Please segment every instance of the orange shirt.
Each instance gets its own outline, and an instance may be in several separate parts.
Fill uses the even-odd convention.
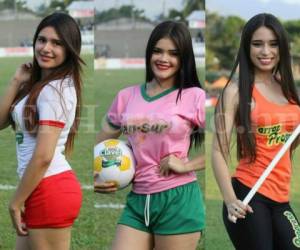
[[[293,131],[300,122],[300,108],[298,105],[288,104],[279,105],[269,101],[264,97],[254,85],[252,97],[256,103],[251,113],[251,120],[253,125],[256,141],[256,160],[250,164],[247,159],[241,159],[234,175],[239,181],[251,189],[266,168],[289,137]],[[290,184],[292,169],[290,150],[288,150],[281,159],[272,171],[258,191],[261,194],[277,202],[289,202]]]

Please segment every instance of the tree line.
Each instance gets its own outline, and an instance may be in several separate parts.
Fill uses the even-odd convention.
[[[146,17],[143,9],[139,9],[133,5],[123,5],[118,8],[111,8],[107,10],[96,13],[95,19],[96,23],[101,23],[120,18],[131,18],[135,20],[141,20],[150,22],[150,20]],[[166,14],[161,11],[157,16],[156,21],[160,21],[168,19],[184,21],[187,16],[195,10],[205,10],[205,0],[182,0],[182,6],[183,6],[182,10],[178,10],[171,8]]]
[[[229,70],[232,68],[237,52],[239,45],[242,29],[245,24],[245,20],[237,16],[229,16],[225,17],[221,16],[216,13],[206,12],[206,30],[205,34],[206,50],[206,66],[208,70],[213,70],[220,69]],[[296,20],[282,21],[283,25],[287,31],[291,49],[291,53],[293,57],[300,57],[300,20]]]

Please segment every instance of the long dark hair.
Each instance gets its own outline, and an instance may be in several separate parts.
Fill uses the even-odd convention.
[[[247,157],[252,163],[256,158],[256,143],[254,135],[251,128],[251,121],[250,117],[252,94],[254,79],[254,66],[250,58],[250,47],[253,34],[257,29],[263,26],[273,31],[277,39],[279,48],[279,54],[280,60],[273,73],[276,81],[280,84],[283,94],[290,103],[300,105],[299,97],[298,97],[292,73],[291,64],[291,58],[289,50],[289,44],[287,34],[284,28],[275,16],[266,13],[262,13],[254,16],[246,23],[242,32],[238,54],[228,81],[219,98],[215,112],[215,123],[218,142],[224,158],[229,154],[229,139],[227,137],[225,132],[226,130],[224,117],[225,113],[224,106],[224,92],[231,81],[238,67],[239,68],[238,87],[238,95],[239,101],[237,110],[235,116],[235,125],[237,129],[237,158],[239,159]],[[224,148],[224,144],[228,146]]]
[[[59,37],[62,42],[62,46],[64,46],[66,53],[64,62],[56,68],[52,70],[50,74],[45,79],[41,79],[42,70],[37,61],[35,55],[34,55],[31,75],[30,80],[23,85],[21,90],[16,97],[14,103],[18,101],[23,97],[28,94],[28,98],[26,102],[23,115],[26,117],[25,122],[25,126],[28,131],[36,131],[38,124],[38,114],[36,106],[37,99],[42,89],[51,81],[60,79],[64,79],[71,76],[73,80],[77,98],[77,103],[74,123],[73,123],[68,136],[66,144],[66,154],[68,155],[72,150],[74,143],[74,138],[79,126],[80,118],[81,96],[82,83],[81,76],[82,69],[81,64],[85,64],[83,60],[80,58],[81,42],[81,34],[78,26],[75,20],[70,16],[64,13],[56,12],[44,18],[37,27],[33,40],[33,47],[35,52],[35,47],[36,41],[41,30],[47,27],[51,27],[54,28]]]
[[[172,40],[178,51],[178,56],[180,64],[180,68],[177,73],[175,81],[174,86],[179,89],[177,97],[177,102],[181,96],[182,90],[186,88],[195,87],[202,88],[199,80],[197,74],[194,52],[193,51],[192,43],[190,34],[185,24],[181,22],[170,21],[166,21],[157,25],[152,32],[148,41],[146,51],[146,82],[152,81],[155,77],[151,67],[150,61],[153,53],[153,50],[159,40],[164,38],[168,38]],[[194,127],[193,132],[191,135],[191,139],[190,148],[193,144],[196,147],[200,146],[204,140],[204,133],[201,127]]]

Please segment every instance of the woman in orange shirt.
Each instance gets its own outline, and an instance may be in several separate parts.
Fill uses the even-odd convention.
[[[291,60],[286,32],[281,24],[273,15],[264,13],[252,17],[246,24],[243,30],[238,54],[230,78],[219,99],[215,113],[215,122],[216,130],[213,143],[213,168],[216,179],[224,199],[223,216],[224,223],[231,240],[237,250],[267,250],[282,249],[287,250],[300,249],[300,239],[299,222],[289,204],[290,182],[292,169],[291,160],[291,154],[299,142],[299,138],[282,158],[265,181],[248,206],[243,205],[242,201],[293,131],[300,122],[300,102],[295,86],[291,68]],[[238,165],[233,176],[230,176],[228,165],[229,152],[231,135],[234,128],[236,132]],[[230,81],[239,66],[239,76],[237,83]],[[238,218],[236,224],[233,216]]]

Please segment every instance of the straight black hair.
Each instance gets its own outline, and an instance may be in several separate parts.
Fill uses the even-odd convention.
[[[179,89],[178,93],[177,100],[181,98],[182,89],[194,87],[202,88],[199,80],[197,74],[195,59],[190,32],[184,23],[180,22],[172,21],[166,21],[157,25],[152,32],[148,41],[146,51],[146,82],[152,81],[155,77],[151,67],[150,61],[153,53],[153,50],[159,40],[164,38],[168,38],[172,40],[178,51],[178,56],[180,64],[180,68],[177,73],[174,86]],[[193,144],[196,147],[200,146],[204,140],[204,133],[203,128],[195,127],[191,136],[191,141],[190,148]]]
[[[289,44],[287,34],[284,28],[277,18],[271,14],[265,13],[261,13],[251,18],[245,25],[242,32],[238,53],[228,81],[219,98],[215,112],[215,124],[218,142],[219,143],[224,159],[229,153],[229,140],[226,135],[226,130],[224,116],[224,100],[223,96],[227,86],[232,80],[232,79],[238,67],[239,68],[238,89],[239,103],[235,118],[235,125],[237,129],[237,158],[239,159],[247,157],[252,163],[256,157],[256,144],[254,136],[252,132],[250,115],[251,111],[251,104],[254,79],[254,66],[250,58],[250,47],[253,34],[259,27],[265,27],[273,31],[277,39],[279,50],[279,55],[280,59],[278,65],[272,70],[276,81],[280,84],[283,94],[289,102],[300,106],[300,102],[297,93],[293,77],[291,66],[291,58],[289,50]],[[228,145],[228,147],[224,149],[224,145]]]

